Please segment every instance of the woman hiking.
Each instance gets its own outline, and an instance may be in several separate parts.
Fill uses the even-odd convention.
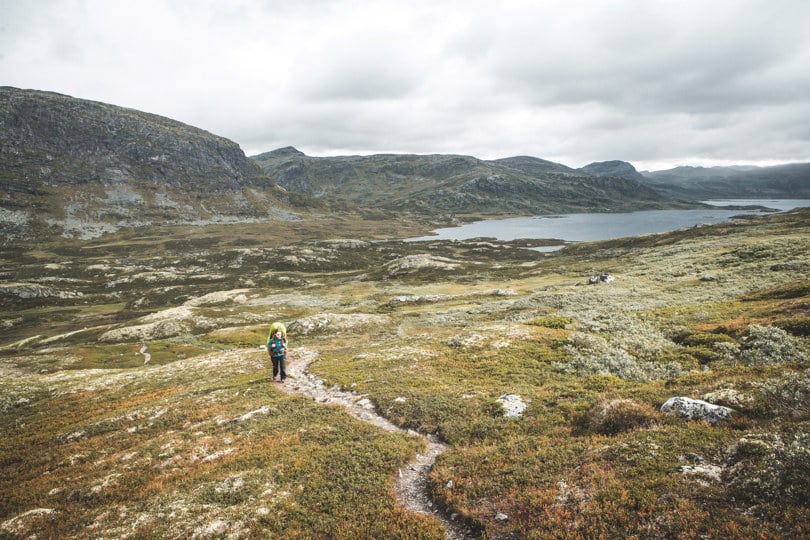
[[[272,380],[275,381],[278,375],[280,380],[283,384],[286,378],[286,362],[287,342],[281,328],[271,328],[271,332],[268,340],[267,347],[272,362],[273,374]]]

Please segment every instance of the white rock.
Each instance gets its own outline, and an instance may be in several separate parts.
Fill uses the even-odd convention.
[[[691,475],[702,477],[720,483],[722,470],[721,467],[713,465],[686,465],[679,467],[679,471],[685,476],[693,476]]]
[[[11,534],[19,534],[26,530],[29,520],[39,517],[51,514],[56,510],[48,508],[36,508],[23,513],[3,522],[0,526],[0,531]]]
[[[682,418],[690,420],[702,420],[714,425],[722,421],[727,421],[732,411],[730,408],[712,404],[702,400],[684,397],[673,397],[666,401],[660,408],[661,412],[672,415],[676,415]]]
[[[504,394],[495,401],[501,403],[504,410],[504,417],[521,417],[528,405],[522,400],[521,396],[514,394]]]
[[[224,520],[218,519],[196,529],[192,538],[209,538],[222,537],[228,530],[228,524]]]

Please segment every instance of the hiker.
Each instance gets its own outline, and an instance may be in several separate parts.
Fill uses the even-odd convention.
[[[277,328],[272,330],[268,341],[267,348],[271,358],[273,371],[273,376],[272,380],[275,381],[277,375],[282,383],[286,380],[286,361],[287,343],[281,328]]]

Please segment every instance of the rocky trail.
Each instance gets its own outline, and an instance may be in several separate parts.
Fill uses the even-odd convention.
[[[413,431],[400,428],[377,413],[373,404],[367,397],[356,393],[344,391],[337,387],[327,387],[322,379],[308,372],[308,366],[318,355],[318,351],[302,347],[290,350],[287,366],[288,379],[285,383],[277,385],[283,392],[306,395],[320,403],[340,405],[357,418],[391,432],[399,432],[415,434],[426,437],[427,451],[417,454],[414,460],[398,471],[396,482],[396,491],[398,503],[409,511],[432,515],[444,524],[447,540],[462,540],[476,538],[471,530],[461,522],[434,505],[429,495],[427,483],[428,473],[439,455],[449,447],[432,435],[424,436]]]

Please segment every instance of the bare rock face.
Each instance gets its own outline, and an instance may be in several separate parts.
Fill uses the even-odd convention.
[[[677,415],[682,418],[690,420],[702,420],[714,425],[722,421],[727,421],[732,413],[732,409],[719,405],[715,405],[702,400],[685,397],[673,397],[666,401],[661,407],[661,411],[667,414]]]

